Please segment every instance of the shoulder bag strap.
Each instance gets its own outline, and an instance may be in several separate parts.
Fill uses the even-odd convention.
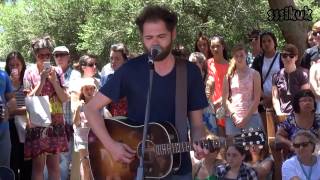
[[[176,65],[176,86],[175,107],[175,127],[177,128],[181,142],[183,142],[187,141],[187,113],[187,73],[186,60],[178,58],[177,57],[175,61]]]
[[[280,53],[276,53],[276,54],[272,61],[271,65],[270,65],[266,75],[264,79],[263,78],[263,83],[262,83],[263,85],[268,76],[269,75],[274,63],[277,58],[279,54]]]

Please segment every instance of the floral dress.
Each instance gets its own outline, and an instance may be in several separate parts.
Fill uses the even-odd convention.
[[[55,154],[68,151],[68,143],[65,128],[64,118],[63,113],[62,103],[59,99],[55,91],[53,86],[47,78],[45,83],[41,92],[41,96],[49,96],[50,109],[52,122],[49,127],[36,127],[26,128],[26,137],[24,151],[24,155],[25,159],[30,159],[38,156],[44,153],[49,154]],[[40,74],[36,65],[35,65],[25,70],[24,81],[24,86],[26,90],[30,90],[35,88],[39,84],[41,80]],[[57,74],[57,78],[61,86],[62,86],[64,82],[64,78],[62,70],[59,68],[54,67]]]

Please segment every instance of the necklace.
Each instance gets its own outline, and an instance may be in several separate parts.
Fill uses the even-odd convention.
[[[308,174],[307,174],[305,169],[302,164],[300,160],[298,158],[299,164],[300,166],[303,172],[303,173],[305,176],[307,180],[311,180],[311,178],[313,167],[315,163],[312,164],[310,169],[309,170]]]

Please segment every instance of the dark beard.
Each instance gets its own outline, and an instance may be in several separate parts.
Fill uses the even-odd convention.
[[[162,51],[159,55],[154,58],[154,61],[159,61],[157,62],[162,61],[170,54],[171,50],[172,44],[171,42],[167,47],[163,48],[161,48]]]

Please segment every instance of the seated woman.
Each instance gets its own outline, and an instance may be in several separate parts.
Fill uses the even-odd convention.
[[[217,167],[217,173],[218,179],[229,180],[236,180],[243,179],[258,180],[258,176],[256,171],[254,169],[247,165],[243,162],[246,156],[246,151],[243,146],[235,145],[231,145],[227,148],[226,157],[227,165],[221,165]]]
[[[285,161],[282,166],[282,172],[282,180],[313,180],[320,179],[320,156],[313,155],[315,148],[316,144],[318,140],[315,135],[311,132],[306,130],[299,130],[293,137],[293,147],[296,155]]]
[[[204,157],[204,158],[199,161],[195,162],[195,158],[193,161],[192,171],[194,180],[215,180],[217,179],[216,170],[217,166],[223,164],[224,164],[224,160],[220,159],[217,158],[220,148],[216,148],[214,152],[211,152]],[[206,136],[207,139],[216,140],[217,140],[217,138],[214,134],[210,133]]]
[[[318,129],[319,131],[319,126],[318,122],[320,122],[319,116],[315,116],[315,111],[316,107],[315,98],[311,90],[301,90],[294,96],[292,104],[293,108],[293,114],[289,115],[287,119],[283,122],[278,125],[278,129],[276,135],[276,146],[289,151],[294,152],[292,145],[292,137],[298,130],[302,129],[311,131],[315,135],[319,138]]]
[[[249,151],[251,153],[249,154],[247,159],[246,160],[247,163],[257,171],[258,176],[259,180],[272,180],[273,171],[274,167],[273,168],[274,161],[272,155],[269,154],[267,145],[262,146],[262,147],[259,145],[253,145],[249,147]]]

